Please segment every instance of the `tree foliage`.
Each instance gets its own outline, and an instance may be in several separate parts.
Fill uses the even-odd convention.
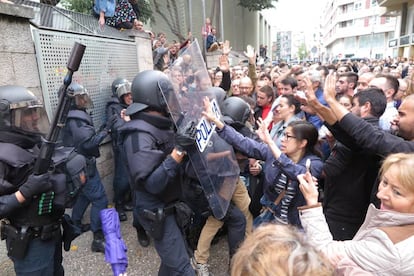
[[[309,53],[308,53],[305,43],[303,43],[299,46],[298,51],[298,58],[301,60],[303,60],[307,58]]]
[[[273,0],[254,0],[256,1],[248,0],[239,0],[239,4],[238,5],[248,9],[250,11],[259,11],[264,9],[273,8],[274,8],[273,2],[275,1]]]

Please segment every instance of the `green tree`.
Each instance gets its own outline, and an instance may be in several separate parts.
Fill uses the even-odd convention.
[[[239,0],[239,5],[243,7],[248,9],[250,11],[259,11],[264,9],[273,8],[274,8],[273,2],[275,2],[278,0],[254,0],[256,1],[248,0]]]
[[[303,43],[299,46],[298,51],[298,56],[300,60],[303,60],[308,57],[308,53],[305,43]]]

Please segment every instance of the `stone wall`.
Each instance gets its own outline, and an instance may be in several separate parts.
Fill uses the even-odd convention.
[[[36,61],[34,45],[30,29],[29,19],[34,16],[33,9],[31,8],[12,4],[0,3],[0,85],[20,85],[28,88],[38,96],[42,96],[37,64]]]

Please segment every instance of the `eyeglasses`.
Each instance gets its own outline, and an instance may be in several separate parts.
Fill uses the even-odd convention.
[[[282,137],[287,141],[288,141],[292,139],[296,139],[298,137],[291,135],[290,135],[286,133],[284,133]]]

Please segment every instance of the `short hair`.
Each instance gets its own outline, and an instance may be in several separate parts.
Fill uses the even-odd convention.
[[[414,193],[414,170],[411,169],[414,167],[414,153],[398,153],[390,155],[384,160],[380,170],[381,180],[385,174],[391,166],[394,166],[397,171],[397,175],[395,176],[400,184],[406,189],[413,193]]]
[[[393,96],[398,92],[399,88],[399,83],[398,78],[395,77],[391,75],[387,74],[379,74],[374,78],[385,78],[386,80],[386,84],[388,89],[394,89],[394,94],[391,96]]]
[[[341,74],[340,73],[339,77],[345,77],[347,78],[347,82],[350,83],[354,83],[354,87],[355,89],[357,87],[357,83],[359,78],[358,74],[354,72],[346,72]]]
[[[333,268],[327,259],[307,242],[304,234],[290,225],[266,224],[258,227],[247,237],[233,257],[231,265],[231,276],[244,276],[257,275],[261,276],[270,275],[319,275],[324,276],[333,274]]]
[[[320,82],[320,85],[322,85],[322,78],[321,73],[317,70],[312,69],[314,70],[308,70],[308,75],[309,79],[313,82]]]
[[[329,68],[328,70],[327,66],[321,65],[317,67],[316,70],[321,71],[323,71],[325,78],[329,73]]]
[[[368,88],[360,91],[356,94],[353,97],[357,99],[359,106],[363,106],[366,102],[370,102],[371,106],[370,114],[375,117],[378,118],[384,113],[385,109],[386,109],[387,101],[385,94],[383,93],[382,89],[372,87],[374,88]]]
[[[263,93],[265,93],[268,98],[272,98],[272,102],[274,98],[274,92],[272,87],[268,85],[264,85],[266,86],[261,87],[259,91]]]
[[[292,77],[289,77],[289,76],[281,80],[281,82],[283,85],[287,85],[291,86],[292,89],[296,88],[298,85],[298,83],[296,79]]]

